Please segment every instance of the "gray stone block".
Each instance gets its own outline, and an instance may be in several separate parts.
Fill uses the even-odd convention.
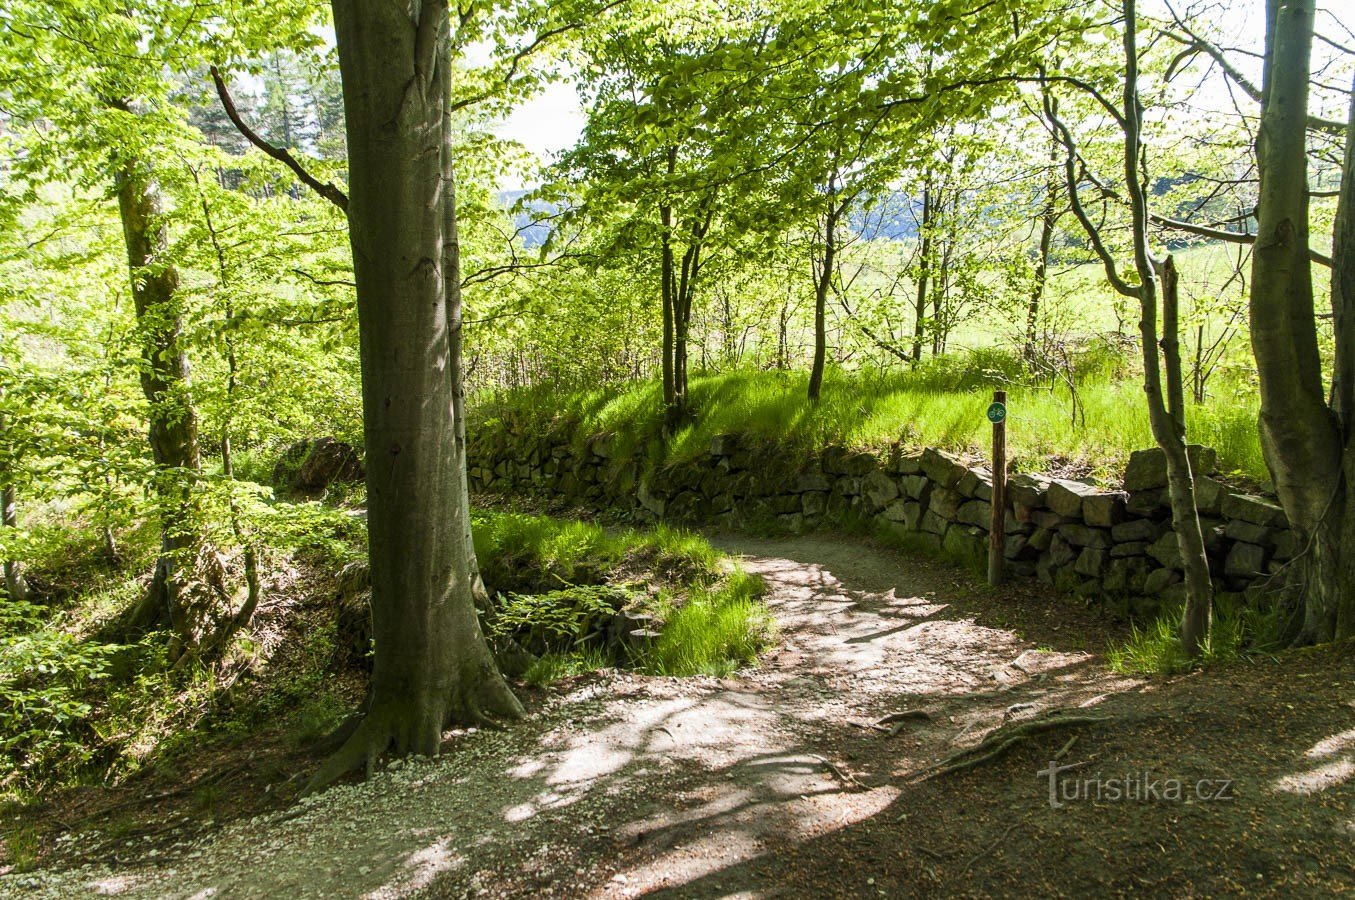
[[[1082,516],[1088,525],[1110,527],[1122,521],[1125,515],[1127,496],[1124,492],[1103,492],[1084,497],[1082,503]]]
[[[1183,560],[1178,543],[1177,537],[1174,531],[1167,531],[1149,547],[1148,554],[1164,567],[1170,569],[1179,570],[1183,569]]]
[[[1108,531],[1076,523],[1069,523],[1059,527],[1058,536],[1073,546],[1107,550],[1112,546],[1111,536]]]
[[[1044,507],[1046,503],[1047,491],[1051,480],[1044,476],[1026,473],[1020,473],[1009,478],[1007,485],[1007,498],[1011,501],[1032,510]]]
[[[1082,513],[1082,505],[1085,498],[1099,493],[1097,488],[1080,482],[1063,479],[1053,479],[1047,493],[1048,507],[1056,513],[1069,519],[1081,518]]]
[[[1079,555],[1073,568],[1077,573],[1090,578],[1099,578],[1105,570],[1109,557],[1107,551],[1098,549],[1086,548]]]
[[[1284,527],[1287,523],[1287,519],[1283,510],[1279,505],[1265,498],[1253,495],[1237,493],[1228,493],[1223,499],[1221,506],[1222,515],[1227,519],[1237,519],[1259,525],[1271,527]]]
[[[954,488],[969,470],[952,455],[933,448],[928,448],[923,453],[921,463],[923,470],[930,479],[945,488]]]
[[[1227,557],[1224,571],[1227,576],[1244,578],[1257,576],[1265,572],[1268,558],[1267,550],[1260,546],[1243,542],[1239,542],[1234,545]]]
[[[1132,452],[1125,471],[1124,486],[1127,491],[1136,491],[1164,487],[1168,484],[1166,458],[1165,453],[1158,447]],[[1193,444],[1187,447],[1192,473],[1198,476],[1212,474],[1217,467],[1215,450],[1201,445]]]
[[[1149,519],[1136,518],[1113,526],[1111,532],[1112,538],[1116,543],[1135,542],[1151,542],[1157,539],[1163,532],[1164,526],[1159,523]]]

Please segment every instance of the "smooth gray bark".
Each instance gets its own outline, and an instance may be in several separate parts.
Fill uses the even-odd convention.
[[[1263,453],[1274,477],[1277,494],[1299,541],[1288,632],[1296,643],[1321,642],[1355,633],[1355,508],[1349,497],[1355,466],[1350,423],[1354,346],[1355,262],[1351,262],[1355,163],[1348,134],[1343,180],[1334,237],[1332,302],[1336,332],[1336,364],[1329,398],[1319,348],[1310,261],[1306,156],[1309,84],[1315,8],[1314,0],[1268,0],[1266,52],[1257,154],[1260,185],[1249,313],[1261,392],[1260,434]]]
[[[450,23],[446,4],[409,4],[392,0],[335,0],[333,6],[347,119],[350,166],[349,216],[358,298],[367,472],[369,545],[375,656],[369,701],[361,724],[311,780],[312,791],[364,763],[370,768],[383,752],[437,754],[446,725],[520,716],[522,711],[497,669],[476,615],[466,488],[464,430],[458,425],[460,293],[448,285],[459,283],[450,133]]]

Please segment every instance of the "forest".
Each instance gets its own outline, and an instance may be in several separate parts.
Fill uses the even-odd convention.
[[[304,897],[1338,896],[1355,886],[1355,55],[1355,10],[1329,0],[0,0],[0,897]]]

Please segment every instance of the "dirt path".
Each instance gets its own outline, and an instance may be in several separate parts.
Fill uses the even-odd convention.
[[[175,844],[155,834],[93,864],[0,879],[0,893],[26,896],[313,897],[490,896],[683,897],[999,895],[1155,892],[1179,897],[1234,892],[1321,895],[1355,884],[1351,777],[1355,770],[1355,671],[1349,657],[1316,656],[1271,674],[1262,690],[1250,668],[1149,685],[1110,675],[1095,656],[1111,633],[1094,615],[1019,587],[994,595],[947,566],[907,558],[845,538],[814,536],[778,541],[728,537],[719,542],[768,580],[781,646],[755,671],[725,680],[647,678],[611,673],[581,678],[527,698],[533,716],[511,731],[459,734],[443,759],[394,767],[366,783],[341,786],[290,810],[205,830]],[[1064,761],[1111,773],[1149,772],[1186,779],[1230,778],[1231,799],[1119,802],[1076,798],[1053,809],[1040,769],[1074,732],[1054,734],[984,769],[915,785],[913,774],[1004,722],[1076,705],[1116,717],[1083,733]],[[892,737],[864,726],[905,707],[928,712]]]

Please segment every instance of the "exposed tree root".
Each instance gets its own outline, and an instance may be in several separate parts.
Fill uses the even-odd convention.
[[[814,755],[814,758],[822,764],[837,778],[847,784],[859,790],[868,790],[869,786],[860,781],[852,775],[821,755]]]
[[[922,709],[906,709],[899,712],[884,716],[872,722],[857,720],[850,723],[860,728],[882,732],[891,737],[896,736],[902,729],[907,721],[916,719],[931,720],[931,714]]]
[[[1069,715],[1067,710],[1052,710],[1041,717],[998,728],[991,732],[977,745],[960,751],[917,773],[913,781],[920,782],[956,772],[975,768],[1003,756],[1016,745],[1027,741],[1036,735],[1062,728],[1107,722],[1110,717],[1078,715]],[[1071,741],[1062,752],[1071,747]]]
[[[959,876],[965,876],[975,863],[994,852],[1018,826],[1024,823],[1025,817],[1011,823],[990,845],[968,860],[960,871]]]
[[[406,704],[384,704],[373,698],[365,713],[345,721],[324,743],[342,743],[321,765],[300,792],[303,797],[319,792],[350,773],[362,768],[367,778],[372,776],[380,759],[389,751],[399,756],[412,754],[432,756],[438,753],[443,727],[452,724],[465,724],[490,729],[502,729],[502,720],[518,720],[525,714],[521,705],[503,680],[494,673],[492,677],[486,677],[471,691],[457,691],[448,701],[443,711],[429,722]]]

